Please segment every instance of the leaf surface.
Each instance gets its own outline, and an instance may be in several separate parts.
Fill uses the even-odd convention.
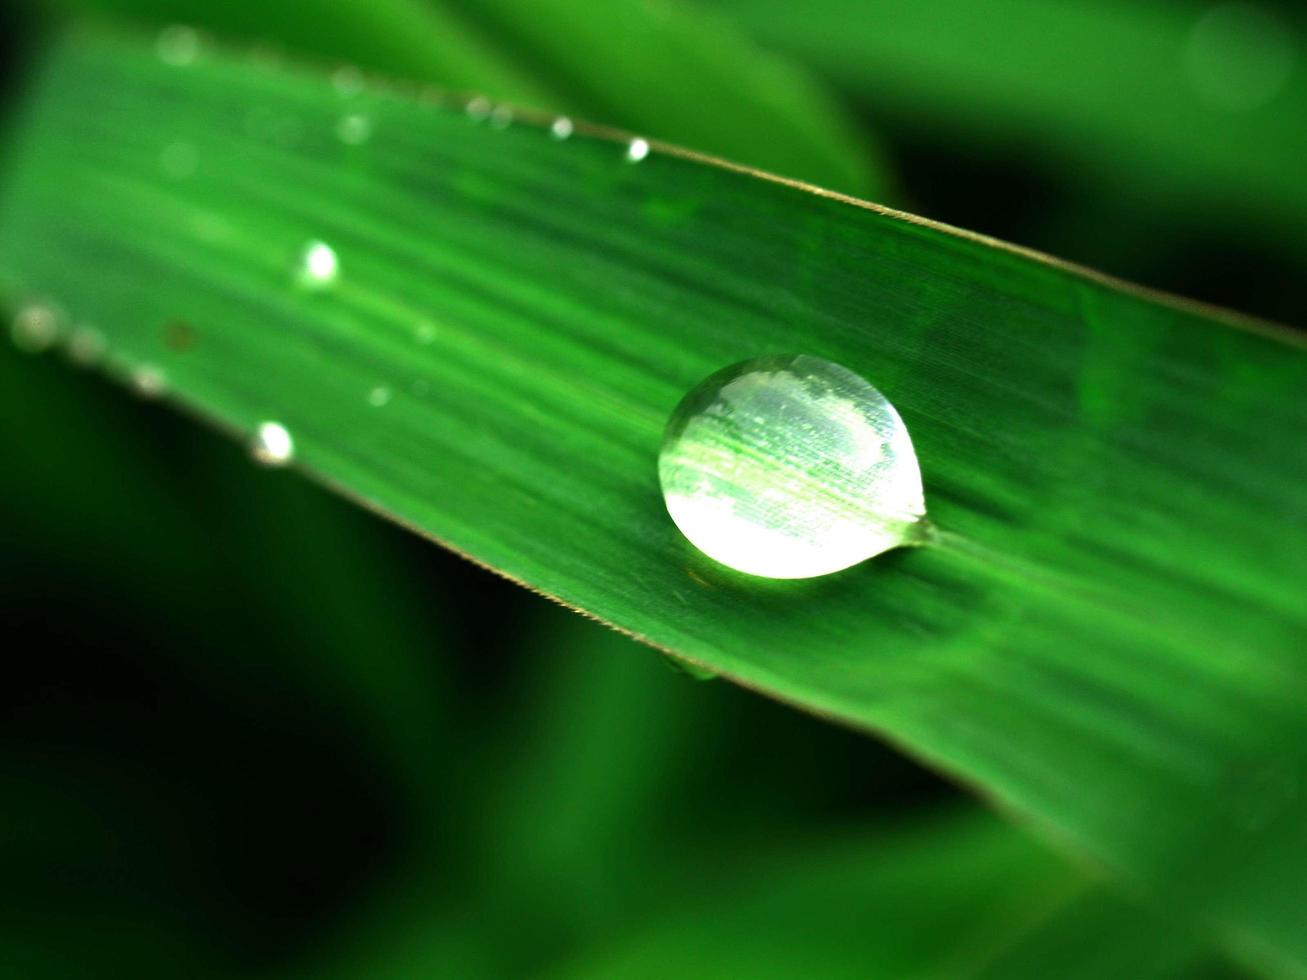
[[[461,107],[385,88],[346,101],[324,76],[209,54],[178,68],[134,40],[86,35],[65,45],[43,73],[0,198],[0,272],[10,293],[58,305],[77,323],[94,323],[110,340],[109,373],[124,379],[157,370],[177,404],[245,437],[267,418],[290,428],[303,470],[375,509],[521,582],[745,685],[894,739],[1019,814],[1073,852],[1175,902],[1248,960],[1298,976],[1307,965],[1307,800],[1303,799],[1307,549],[1303,547],[1307,353],[1289,332],[1164,298],[977,237],[655,146],[646,160],[630,163],[625,143],[585,128],[563,141],[526,114],[504,129],[470,120]],[[723,364],[788,350],[829,358],[869,378],[897,405],[917,444],[937,540],[825,579],[781,585],[734,575],[694,553],[665,516],[655,471],[662,426],[684,392]],[[330,245],[338,265],[332,282],[306,282],[303,261],[312,242]],[[342,114],[366,116],[366,141],[341,141]]]

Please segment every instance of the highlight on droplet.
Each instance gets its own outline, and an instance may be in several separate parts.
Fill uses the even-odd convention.
[[[632,162],[639,162],[645,160],[648,156],[650,152],[650,146],[647,140],[640,138],[633,138],[628,144],[626,154],[627,161]]]
[[[296,275],[298,282],[303,286],[310,288],[325,288],[335,281],[339,273],[339,261],[335,250],[324,241],[315,240],[306,244],[301,253]]]
[[[265,421],[258,424],[250,446],[251,455],[256,462],[269,467],[281,466],[290,462],[294,454],[294,442],[289,430],[281,423],[274,421]]]

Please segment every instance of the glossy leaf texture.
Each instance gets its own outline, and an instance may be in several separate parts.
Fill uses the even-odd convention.
[[[1062,846],[1174,905],[1247,962],[1295,976],[1307,970],[1307,799],[1304,795],[1307,548],[1303,548],[1307,353],[1289,332],[1142,292],[996,243],[655,145],[634,163],[625,140],[582,127],[563,140],[527,112],[500,126],[468,116],[462,104],[392,85],[343,96],[325,75],[207,51],[186,65],[165,64],[140,39],[80,35],[49,62],[17,135],[0,205],[0,275],[9,294],[66,311],[68,323],[93,324],[109,339],[108,373],[129,379],[148,366],[178,405],[246,438],[263,419],[288,426],[303,470],[366,505],[529,586],[749,687],[891,738],[1024,818]],[[824,579],[782,585],[730,574],[695,554],[669,522],[659,494],[655,464],[664,421],[686,391],[716,368],[786,350],[827,358],[869,379],[899,408],[916,445],[937,540]],[[325,245],[335,262],[325,266],[303,263]]]
[[[596,119],[844,191],[882,198],[892,186],[876,146],[809,74],[781,56],[767,52],[718,14],[690,5],[654,5],[638,0],[614,0],[599,6],[582,0],[537,0],[531,4],[458,0],[382,0],[357,4],[323,0],[232,0],[219,4],[195,0],[45,0],[51,9],[163,27],[178,22],[257,46],[262,58],[310,57],[351,74],[374,72],[461,89],[554,112]]]

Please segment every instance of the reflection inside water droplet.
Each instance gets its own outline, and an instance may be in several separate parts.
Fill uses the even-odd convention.
[[[692,390],[677,407],[668,423],[659,460],[659,476],[669,514],[688,539],[710,557],[738,571],[773,578],[795,579],[823,575],[845,569],[891,548],[916,542],[925,510],[921,478],[913,446],[899,414],[880,392],[859,376],[832,362],[800,354],[750,360],[717,372]]]
[[[274,421],[264,421],[257,426],[250,448],[252,457],[261,464],[267,466],[283,466],[292,459],[294,451],[293,440],[286,426]]]
[[[339,272],[338,258],[333,248],[323,241],[312,241],[305,246],[302,252],[297,273],[297,278],[301,285],[312,288],[323,288],[334,282]]]
[[[557,140],[564,140],[569,138],[574,132],[574,124],[568,117],[558,117],[552,123],[550,127],[550,135]]]

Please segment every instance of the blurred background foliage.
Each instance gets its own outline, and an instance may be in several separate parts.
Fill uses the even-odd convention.
[[[698,683],[652,653],[384,524],[288,473],[255,471],[239,447],[58,363],[0,351],[5,480],[0,484],[0,568],[10,645],[0,699],[0,976],[564,977],[1211,977],[1234,975],[1195,937],[1067,866],[894,749],[719,683]],[[300,0],[68,0],[3,7],[4,106],[14,105],[42,38],[88,16],[159,26],[180,20],[267,53],[461,88],[639,131],[1038,248],[1156,286],[1303,325],[1307,79],[1298,4],[997,0],[586,2],[579,0]]]

